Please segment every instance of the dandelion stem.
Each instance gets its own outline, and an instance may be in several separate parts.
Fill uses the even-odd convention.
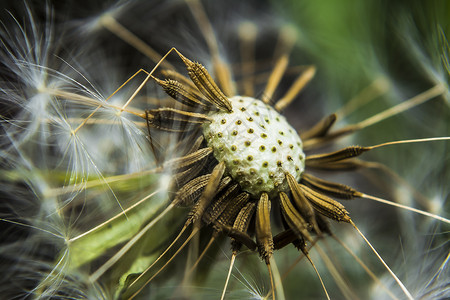
[[[32,292],[38,291],[45,288],[46,284],[50,281],[55,280],[54,278],[58,276],[53,274],[58,274],[59,271],[65,267],[61,266],[63,263],[67,263],[66,256],[68,256],[70,250],[66,249],[61,257],[52,269],[44,279],[34,288]]]
[[[397,207],[417,213],[422,215],[427,216],[446,223],[450,224],[450,220],[448,219],[435,214],[430,213],[422,210],[417,209],[404,205],[387,200],[373,196],[365,194],[362,194],[361,198],[364,198],[387,204],[393,206]]]
[[[268,263],[266,265],[268,269],[269,275],[271,286],[272,295],[272,299],[275,300],[275,296],[274,281],[272,271],[271,265],[272,264]],[[274,257],[272,256],[270,259],[271,259]],[[268,296],[265,297],[268,298]]]
[[[33,229],[43,232],[47,233],[54,236],[58,238],[65,239],[65,237],[54,233],[50,231],[40,228],[27,224],[10,220],[2,218],[0,218],[0,221],[17,225],[24,227],[32,228]]]
[[[162,189],[160,189],[138,201],[134,204],[128,208],[113,217],[93,228],[73,238],[69,239],[68,243],[74,242],[74,241],[95,231],[103,227],[112,222],[118,218],[123,216],[127,214],[130,211],[144,202],[150,198],[151,198],[162,191]]]
[[[428,142],[437,141],[446,141],[450,140],[450,137],[435,137],[431,138],[416,139],[404,140],[387,142],[365,148],[370,148],[370,150],[386,146],[401,144],[418,143]]]
[[[398,300],[398,299],[379,279],[369,268],[349,247],[342,241],[336,236],[333,233],[332,237],[350,254],[357,262],[366,272],[373,280],[385,290],[392,299]]]
[[[200,229],[199,227],[194,227],[193,231],[185,241],[166,263],[149,279],[140,287],[138,291],[137,291],[129,298],[130,300],[136,297],[148,283],[152,281],[158,274],[164,270],[166,266],[170,263],[195,235]],[[131,283],[129,287],[133,286],[148,270],[150,270],[151,266],[145,270],[142,274]],[[152,267],[154,264],[153,262]]]
[[[106,101],[109,99],[116,93],[127,83],[131,80],[130,79],[137,75],[138,73],[143,72],[147,74],[146,78],[144,80],[140,85],[134,92],[132,95],[123,106],[120,111],[124,111],[125,109],[134,98],[148,81],[152,76],[152,75],[155,71],[161,64],[165,62],[165,58],[173,51],[177,49],[171,48],[157,63],[153,69],[149,72],[145,71],[146,70],[141,69],[137,72],[123,84],[111,95],[106,99]],[[88,117],[87,117],[83,123],[79,125],[77,129],[74,131],[75,133],[84,125],[86,121],[92,117],[98,110],[101,106],[100,104]],[[142,114],[138,116],[145,118],[145,114]]]
[[[186,275],[186,277],[190,277],[190,276],[195,269],[198,265],[214,241],[215,240],[215,236],[213,236],[209,241],[202,252],[193,265],[189,270]]]
[[[289,60],[288,56],[287,55],[283,55],[277,61],[269,78],[263,94],[262,100],[266,103],[269,103],[272,99],[274,93],[287,67]]]
[[[111,15],[105,14],[101,19],[101,23],[104,27],[124,41],[149,58],[153,61],[157,62],[161,60],[162,56],[143,41],[123,26],[113,17]],[[164,60],[164,66],[170,68],[174,67],[168,62]]]
[[[233,253],[232,255],[229,269],[225,284],[223,290],[221,297],[221,300],[223,300],[225,296],[226,291],[229,281],[232,271],[236,256],[236,253]]]
[[[283,111],[298,95],[303,89],[312,79],[315,75],[316,69],[314,66],[310,66],[301,74],[300,74],[296,80],[281,99],[275,104],[275,109],[279,111]]]
[[[218,45],[214,31],[210,22],[200,1],[196,0],[185,0],[191,12],[194,17],[201,32],[207,44],[209,50],[211,54],[211,60],[213,64],[214,71],[217,77],[220,86],[223,92],[229,97],[235,94],[234,84],[231,78],[231,74],[229,65],[223,62],[220,55]]]
[[[321,283],[323,289],[325,293],[328,300],[330,300],[330,298],[324,283],[315,265],[310,257],[306,252],[305,255],[311,264],[315,271]]]
[[[383,172],[393,180],[397,182],[399,186],[402,186],[408,190],[411,191],[414,197],[422,206],[427,207],[428,210],[432,210],[432,205],[428,199],[409,183],[405,180],[399,175],[384,164],[377,162],[361,161],[363,167],[368,168],[380,170],[382,172]]]
[[[380,122],[390,117],[398,114],[410,109],[423,103],[445,93],[446,89],[444,85],[439,84],[416,96],[393,107],[375,115],[363,121],[356,124],[357,129],[362,129],[368,127],[372,125]]]
[[[138,71],[129,78],[118,88],[107,98],[105,99],[105,103],[106,102],[110,99],[121,89],[132,79],[137,75],[142,72],[149,74],[148,72],[142,69]],[[101,104],[97,106],[97,108],[86,118],[85,118],[83,122],[74,130],[74,134],[80,130],[80,128],[84,126],[87,122],[104,104]],[[75,94],[71,93],[68,93],[72,99],[92,102],[94,99],[80,95]],[[64,96],[64,94],[68,92],[58,91],[55,92],[53,91],[57,97],[58,95],[63,96]],[[52,93],[52,90],[47,91]]]
[[[94,180],[90,180],[85,183],[84,188],[87,189],[92,188],[106,184],[108,185],[112,183],[131,179],[158,172],[161,171],[158,169],[147,170],[142,172],[138,172],[129,174],[119,175],[107,177],[103,177],[102,179]],[[68,193],[72,192],[73,189],[76,188],[76,185],[63,187],[51,189],[48,196],[59,196]]]
[[[273,270],[273,274],[272,275],[274,280],[274,284],[272,286],[273,292],[276,291],[276,293],[278,300],[285,300],[285,296],[281,278],[280,273],[278,268],[274,257],[272,256],[270,259],[270,265]],[[272,299],[275,299],[274,295]],[[275,288],[278,287],[278,289]]]
[[[219,43],[217,42],[215,34],[211,24],[199,0],[185,0],[188,6],[196,21],[199,28],[200,29],[210,51],[212,56],[219,56],[219,51],[218,47]]]
[[[186,229],[188,227],[186,226],[185,225],[177,236],[167,248],[165,249],[163,253],[159,255],[159,256],[145,271],[141,273],[141,275],[133,281],[130,285],[130,287],[136,282],[147,272],[166,254],[178,240],[182,235]]]
[[[345,280],[336,268],[332,261],[331,261],[329,257],[318,244],[317,245],[316,243],[315,248],[317,252],[320,256],[337,284],[338,288],[340,289],[346,299],[359,299],[354,294],[349,286]]]
[[[397,283],[401,288],[406,296],[408,297],[408,299],[412,300],[414,299],[410,293],[404,285],[391,269],[389,267],[375,249],[364,235],[353,222],[354,221],[350,221],[350,223],[357,231],[369,246],[374,253],[382,263]]]
[[[401,113],[405,111],[428,101],[436,97],[445,93],[446,89],[444,85],[439,84],[426,91],[414,97],[377,114],[369,118],[358,123],[349,125],[328,134],[327,136],[314,138],[304,142],[304,148],[310,149],[314,147],[321,146],[328,142],[332,141],[342,136],[348,135],[356,131],[361,130],[368,127],[380,122],[388,118]]]
[[[60,90],[53,90],[48,89],[46,92],[58,97],[62,97],[67,98],[71,100],[76,100],[83,101],[89,103],[95,104],[97,105],[99,101],[96,99],[77,94],[64,91]],[[132,114],[142,118],[145,118],[145,114],[143,112],[139,112],[131,110],[127,110],[123,107],[121,108],[117,106],[111,104],[107,104],[106,102],[101,104],[100,103],[99,107],[108,107],[117,109],[121,111],[125,111]],[[90,118],[89,116],[88,118],[84,119],[81,125],[85,125]],[[78,128],[73,131],[76,132],[82,127],[80,125]],[[97,111],[98,107],[97,108],[95,111]]]
[[[243,80],[243,94],[247,96],[254,96],[254,80],[253,75],[255,67],[255,43],[258,32],[258,29],[256,25],[250,22],[240,23],[238,30],[238,32],[240,39],[240,54],[241,60],[246,63],[241,64],[241,69]]]
[[[124,255],[139,239],[150,229],[165,215],[175,206],[171,203],[165,210],[149,223],[140,231],[124,246],[112,257],[89,277],[90,281],[93,282],[97,281],[100,277]]]
[[[305,256],[306,255],[303,255],[296,258],[296,259],[283,274],[281,279],[283,280],[287,278],[288,275],[294,268]],[[310,244],[310,246],[306,250],[308,251],[316,244],[319,239],[320,238],[315,238]],[[275,287],[276,289],[276,286]]]
[[[376,79],[368,86],[361,91],[357,95],[347,102],[345,106],[340,109],[336,111],[336,114],[339,118],[341,120],[354,111],[358,108],[370,102],[380,96],[386,93],[390,89],[390,84],[386,77],[381,76]]]

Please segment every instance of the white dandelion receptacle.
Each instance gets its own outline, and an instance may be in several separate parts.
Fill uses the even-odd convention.
[[[234,180],[240,184],[241,188],[249,193],[254,197],[259,197],[264,191],[273,197],[282,191],[286,192],[289,188],[284,174],[289,173],[298,181],[305,167],[305,155],[302,149],[302,141],[293,127],[289,125],[285,118],[270,106],[257,99],[250,97],[235,96],[229,99],[234,109],[231,113],[224,111],[215,111],[209,114],[212,122],[203,126],[203,132],[209,146],[213,148],[215,158],[220,162],[225,162],[228,171]]]

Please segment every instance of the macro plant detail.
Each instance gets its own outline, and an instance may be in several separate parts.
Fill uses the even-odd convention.
[[[12,31],[3,34],[5,68],[16,76],[1,89],[13,108],[2,113],[2,183],[9,194],[15,190],[32,191],[31,196],[23,197],[20,192],[14,199],[34,199],[40,206],[38,213],[22,212],[14,205],[6,205],[1,221],[19,232],[17,243],[6,243],[1,252],[12,260],[15,248],[20,250],[19,264],[10,268],[23,280],[23,294],[45,298],[129,298],[152,296],[158,298],[197,298],[195,287],[208,289],[210,274],[221,268],[214,263],[221,250],[229,267],[220,273],[214,298],[233,298],[237,286],[247,290],[247,297],[282,299],[298,294],[287,289],[287,277],[304,256],[321,287],[314,296],[333,298],[340,293],[347,299],[357,298],[339,260],[333,252],[338,248],[346,252],[378,289],[394,300],[419,296],[391,266],[369,241],[356,224],[363,223],[353,211],[356,206],[365,206],[365,198],[447,225],[446,211],[421,210],[406,204],[373,196],[363,187],[356,189],[340,181],[348,175],[367,170],[378,170],[372,181],[388,178],[392,184],[412,197],[428,201],[387,167],[375,162],[358,159],[360,155],[407,144],[412,148],[421,143],[447,144],[448,136],[400,139],[367,146],[349,146],[348,137],[433,99],[445,100],[449,88],[441,81],[418,95],[372,115],[357,123],[338,126],[343,110],[330,114],[308,129],[298,130],[288,122],[298,123],[299,105],[304,104],[306,84],[318,81],[314,77],[321,67],[309,65],[292,66],[289,62],[296,35],[291,26],[281,27],[276,35],[278,41],[271,52],[257,57],[258,28],[253,21],[242,22],[237,28],[239,58],[232,63],[225,58],[209,12],[200,1],[189,0],[166,7],[168,20],[173,12],[178,17],[188,13],[193,19],[192,27],[197,28],[208,58],[204,60],[200,52],[184,50],[183,41],[167,39],[167,45],[152,49],[152,34],[148,44],[120,20],[133,5],[122,2],[76,30],[88,36],[106,33],[141,53],[153,63],[110,86],[108,93],[97,87],[100,77],[90,78],[80,63],[56,58],[62,65],[55,64],[46,51],[50,49],[52,32],[46,31],[47,39],[40,38],[39,27],[16,25],[27,43],[14,42]],[[250,283],[240,271],[257,252],[267,267],[262,276],[270,285]],[[356,247],[338,237],[334,230],[338,222],[350,224],[363,244]],[[433,293],[443,295],[441,280],[445,272],[446,258],[428,285]],[[375,258],[380,268],[364,264],[361,248]],[[330,292],[330,278],[321,278],[328,269],[338,288]],[[27,260],[41,263],[33,269],[22,267]],[[30,62],[25,54],[40,50],[39,54]],[[19,230],[30,231],[30,238],[22,239]],[[375,274],[387,273],[391,284]],[[289,257],[281,272],[279,266],[283,257]],[[39,40],[44,42],[36,49],[30,44]],[[27,8],[30,22],[34,24],[31,10]],[[332,248],[328,240],[336,241]]]

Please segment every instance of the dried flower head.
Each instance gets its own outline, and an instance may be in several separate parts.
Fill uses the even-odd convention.
[[[306,259],[322,287],[313,296],[328,296],[330,283],[319,275],[326,266],[344,297],[357,298],[359,294],[350,283],[366,271],[378,290],[361,293],[410,299],[422,293],[403,281],[407,276],[391,271],[392,261],[385,262],[362,232],[368,232],[353,209],[363,201],[346,201],[357,198],[374,200],[448,224],[445,213],[419,210],[413,206],[372,196],[363,185],[353,189],[342,174],[354,175],[363,170],[375,170],[374,181],[388,179],[402,199],[416,197],[429,204],[427,200],[383,164],[360,159],[360,155],[393,145],[445,141],[449,137],[403,140],[368,146],[341,146],[350,143],[345,138],[427,101],[448,94],[448,88],[444,81],[437,81],[423,93],[354,124],[340,126],[336,124],[342,117],[380,95],[388,84],[386,78],[378,79],[363,92],[364,101],[350,103],[337,112],[315,121],[315,125],[300,129],[304,118],[311,121],[321,112],[302,99],[312,99],[309,85],[323,66],[304,65],[293,67],[289,60],[298,33],[293,25],[279,24],[258,7],[254,18],[236,21],[234,13],[220,18],[222,11],[207,1],[188,0],[160,2],[122,2],[86,20],[70,22],[76,28],[56,42],[49,24],[42,39],[37,26],[30,30],[17,26],[22,35],[15,40],[11,30],[3,33],[5,62],[3,67],[18,77],[3,84],[2,95],[16,109],[2,116],[1,183],[7,196],[0,221],[10,226],[29,229],[29,237],[6,243],[0,254],[7,256],[8,266],[24,294],[44,298],[132,298],[150,293],[156,298],[178,297],[193,298],[192,285],[209,286],[210,281],[220,282],[212,296],[226,298],[235,297],[232,276],[239,263],[267,267],[261,272],[270,284],[248,282],[246,275],[238,274],[247,297],[284,299],[285,277],[302,258]],[[49,59],[61,45],[73,45],[77,38],[84,42],[78,59],[65,58]],[[382,280],[358,257],[369,248],[389,275]],[[230,264],[228,272],[217,272],[219,251],[223,241],[231,243],[231,258],[222,250]],[[129,58],[125,67],[100,52],[102,42],[108,43],[105,52],[110,54],[124,47]],[[359,237],[338,238],[332,229],[339,221]],[[235,39],[226,43],[217,37],[222,28],[234,29]],[[129,68],[130,46],[146,56]],[[350,264],[334,256],[341,250],[353,258]],[[279,272],[280,257],[284,258],[285,275]],[[300,280],[305,291],[311,274]],[[348,272],[349,265],[358,265],[358,272]],[[384,181],[379,190],[384,192],[391,186]],[[391,224],[391,218],[383,218],[378,224]],[[285,295],[290,298],[297,293],[295,287]],[[259,254],[265,265],[252,261]],[[182,275],[177,260],[186,264]],[[361,216],[379,215],[377,210]],[[30,60],[25,53],[36,53]],[[27,9],[31,24],[35,22]],[[17,259],[17,266],[9,267]],[[119,77],[127,78],[123,84]]]

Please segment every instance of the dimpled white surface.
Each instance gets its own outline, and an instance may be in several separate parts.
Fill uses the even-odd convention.
[[[236,96],[230,98],[233,112],[216,111],[209,114],[212,122],[203,126],[203,133],[208,145],[214,149],[214,156],[220,162],[225,162],[227,171],[234,180],[238,182],[243,190],[248,192],[255,198],[260,196],[262,192],[266,192],[273,198],[281,191],[289,191],[285,175],[288,171],[298,182],[304,169],[305,163],[305,156],[302,149],[302,142],[295,129],[287,123],[286,119],[270,106],[257,99],[249,97]]]

